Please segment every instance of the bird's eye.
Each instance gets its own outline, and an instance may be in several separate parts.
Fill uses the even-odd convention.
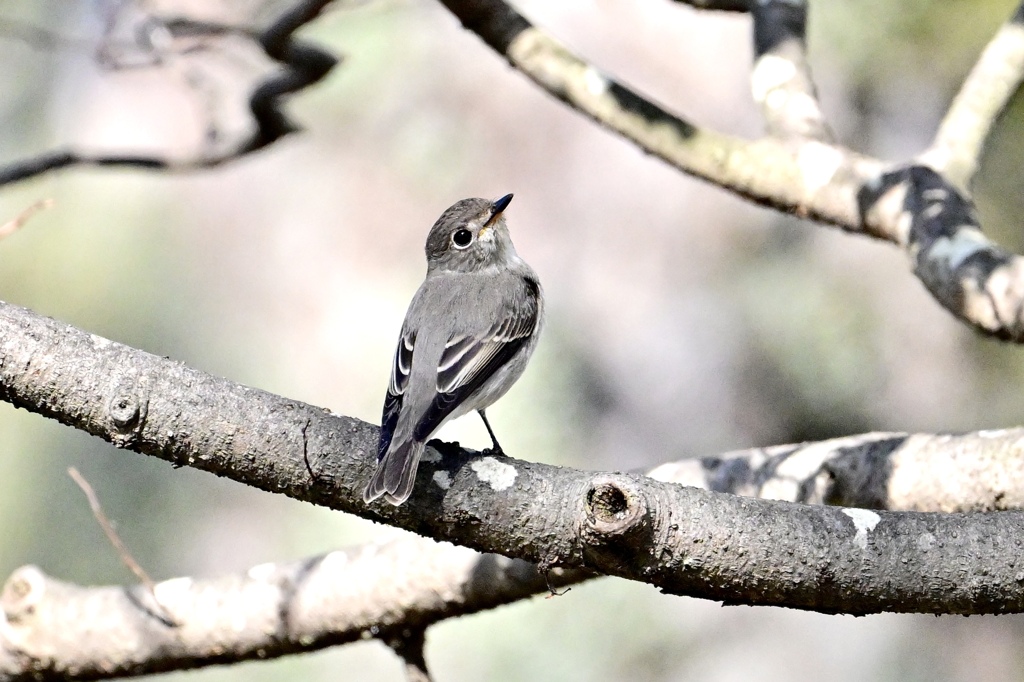
[[[469,246],[473,239],[473,236],[471,231],[467,229],[460,229],[452,234],[452,242],[456,248],[465,248]]]

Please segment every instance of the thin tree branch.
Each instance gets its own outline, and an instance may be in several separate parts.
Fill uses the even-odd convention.
[[[750,142],[703,128],[672,113],[621,84],[572,53],[563,43],[535,27],[502,0],[441,0],[465,26],[546,91],[593,120],[682,171],[728,189],[754,202],[859,232],[867,230],[879,237],[885,225],[863,226],[856,202],[857,188],[862,181],[880,174],[884,164],[835,146],[812,141],[790,146],[771,138]]]
[[[95,519],[123,563],[140,581],[159,610],[159,616],[168,626],[178,626],[177,621],[160,602],[156,595],[156,585],[148,574],[134,558],[125,544],[115,530],[112,523],[105,513],[97,495],[92,487],[75,467],[69,467],[68,472],[71,477],[85,494]]]
[[[38,213],[53,206],[53,199],[41,199],[23,210],[17,215],[0,226],[0,239],[4,239],[23,227],[28,221]]]
[[[756,500],[692,489],[634,474],[595,473],[489,456],[434,442],[422,466],[421,481],[407,505],[363,505],[361,490],[374,465],[377,427],[208,375],[5,304],[0,306],[0,327],[6,330],[0,350],[0,397],[125,447],[252,485],[476,549],[551,566],[580,568],[651,583],[669,592],[735,603],[782,605],[825,612],[868,613],[887,611],[978,613],[1024,612],[1024,582],[1016,578],[1024,568],[1007,548],[1024,536],[1024,512],[957,515],[855,510]],[[319,478],[313,485],[304,464],[304,443]],[[965,565],[975,578],[964,579]]]
[[[968,191],[977,170],[984,146],[995,122],[1024,79],[1024,2],[1013,16],[998,32],[985,49],[955,97],[940,126],[932,145],[920,158],[921,162],[937,170],[962,191]]]
[[[937,172],[925,166],[911,166],[880,176],[879,181],[863,186],[860,199],[867,221],[872,213],[889,215],[885,220],[899,225],[899,239],[911,257],[915,274],[938,301],[956,316],[971,323],[977,330],[1007,341],[1024,342],[1024,258],[1003,249],[984,236],[973,203]]]
[[[763,0],[753,3],[751,12],[754,32],[755,59],[751,82],[754,99],[760,106],[770,134],[782,138],[800,138],[831,142],[832,136],[822,113],[806,56],[806,29],[808,9],[806,0]]]

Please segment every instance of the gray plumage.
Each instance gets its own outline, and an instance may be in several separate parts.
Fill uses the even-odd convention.
[[[427,276],[409,306],[399,339],[383,411],[377,468],[363,494],[367,504],[381,496],[396,506],[404,502],[411,493],[425,442],[447,421],[477,410],[486,426],[496,452],[502,452],[483,411],[502,396],[522,374],[535,347],[543,319],[542,291],[536,274],[515,252],[503,215],[512,197],[511,193],[493,202],[479,198],[461,200],[445,211],[431,229],[426,242]]]

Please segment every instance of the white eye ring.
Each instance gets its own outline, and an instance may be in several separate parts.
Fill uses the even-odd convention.
[[[473,233],[469,230],[465,228],[461,228],[452,233],[451,241],[454,247],[461,250],[470,246],[474,239]]]

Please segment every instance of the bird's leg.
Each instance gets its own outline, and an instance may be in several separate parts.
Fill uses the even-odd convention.
[[[487,430],[492,442],[491,454],[498,456],[504,456],[503,450],[498,442],[492,429],[486,417],[484,409],[480,409],[478,412]]]

